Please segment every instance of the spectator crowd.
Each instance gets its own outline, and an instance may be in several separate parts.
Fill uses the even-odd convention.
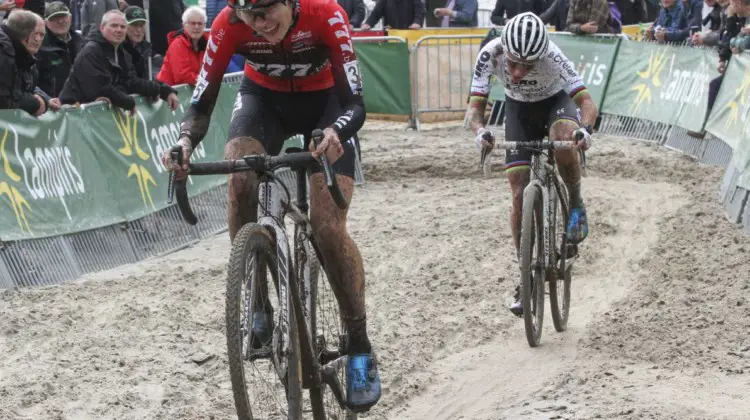
[[[181,84],[195,85],[208,41],[207,31],[216,15],[226,4],[225,0],[207,0],[205,8],[196,6],[186,7],[182,0],[145,0],[148,13],[144,9],[144,0],[0,0],[0,65],[4,77],[0,79],[0,109],[21,109],[36,117],[64,106],[104,101],[130,112],[135,112],[134,94],[166,101],[171,110],[178,106],[177,91],[172,87]],[[718,51],[719,77],[711,81],[709,92],[709,112],[714,102],[730,57],[750,48],[750,0],[497,0],[489,20],[500,27],[509,19],[522,12],[532,11],[559,31],[566,31],[579,35],[621,33],[623,25],[642,24],[643,39],[650,42],[715,47]],[[426,25],[434,27],[478,27],[479,0],[376,0],[369,15],[363,0],[337,0],[349,17],[351,30],[369,30],[382,21],[382,27],[396,29],[419,29]],[[243,59],[236,55],[226,71],[242,70]],[[689,133],[701,138],[704,133]]]

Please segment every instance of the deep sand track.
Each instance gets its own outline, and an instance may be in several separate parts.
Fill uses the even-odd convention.
[[[394,125],[373,122],[361,133],[367,183],[356,191],[348,225],[365,258],[370,336],[380,355],[384,393],[381,402],[366,419],[586,419],[590,418],[661,419],[750,419],[750,239],[726,219],[716,196],[721,172],[658,147],[600,135],[589,155],[589,175],[583,182],[592,230],[574,272],[572,309],[568,332],[555,333],[547,310],[542,347],[532,349],[526,344],[522,322],[507,311],[517,276],[508,226],[509,190],[500,170],[485,180],[477,170],[477,155],[466,131],[455,127],[416,132],[393,129]],[[163,258],[88,276],[84,280],[58,286],[0,293],[0,419],[232,419],[235,415],[228,374],[224,332],[224,282],[229,245],[227,234],[222,234]]]

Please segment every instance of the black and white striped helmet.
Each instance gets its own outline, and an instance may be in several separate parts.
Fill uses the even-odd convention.
[[[543,22],[538,16],[531,12],[525,12],[512,17],[506,24],[501,39],[503,50],[518,59],[526,61],[535,61],[544,55],[548,48],[549,44],[549,37],[545,26]]]

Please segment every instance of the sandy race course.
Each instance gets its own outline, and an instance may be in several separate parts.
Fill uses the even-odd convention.
[[[589,155],[589,176],[583,181],[591,231],[574,271],[572,308],[568,332],[555,333],[547,309],[542,346],[531,350],[525,341],[522,322],[507,310],[518,275],[508,227],[509,193],[504,175],[498,170],[487,180],[477,170],[478,156],[467,132],[456,127],[415,132],[393,129],[394,125],[373,122],[361,134],[367,184],[356,191],[349,220],[350,230],[364,257],[367,277],[368,326],[382,364],[383,398],[367,419],[579,419],[600,418],[653,419],[749,418],[750,407],[750,239],[726,219],[716,197],[721,172],[655,146],[600,135]],[[81,281],[58,286],[0,293],[0,419],[236,419],[229,380],[224,331],[224,284],[229,243],[226,233],[178,253],[87,277]]]

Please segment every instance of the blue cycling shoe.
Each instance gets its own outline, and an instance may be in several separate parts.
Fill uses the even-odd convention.
[[[570,244],[578,244],[586,238],[588,234],[588,226],[585,205],[580,207],[571,209],[568,226],[567,227],[567,239]]]
[[[355,412],[363,412],[367,411],[378,402],[381,396],[381,385],[377,367],[376,359],[370,354],[359,354],[349,355],[347,363],[346,387],[347,393],[347,405],[349,409]]]

